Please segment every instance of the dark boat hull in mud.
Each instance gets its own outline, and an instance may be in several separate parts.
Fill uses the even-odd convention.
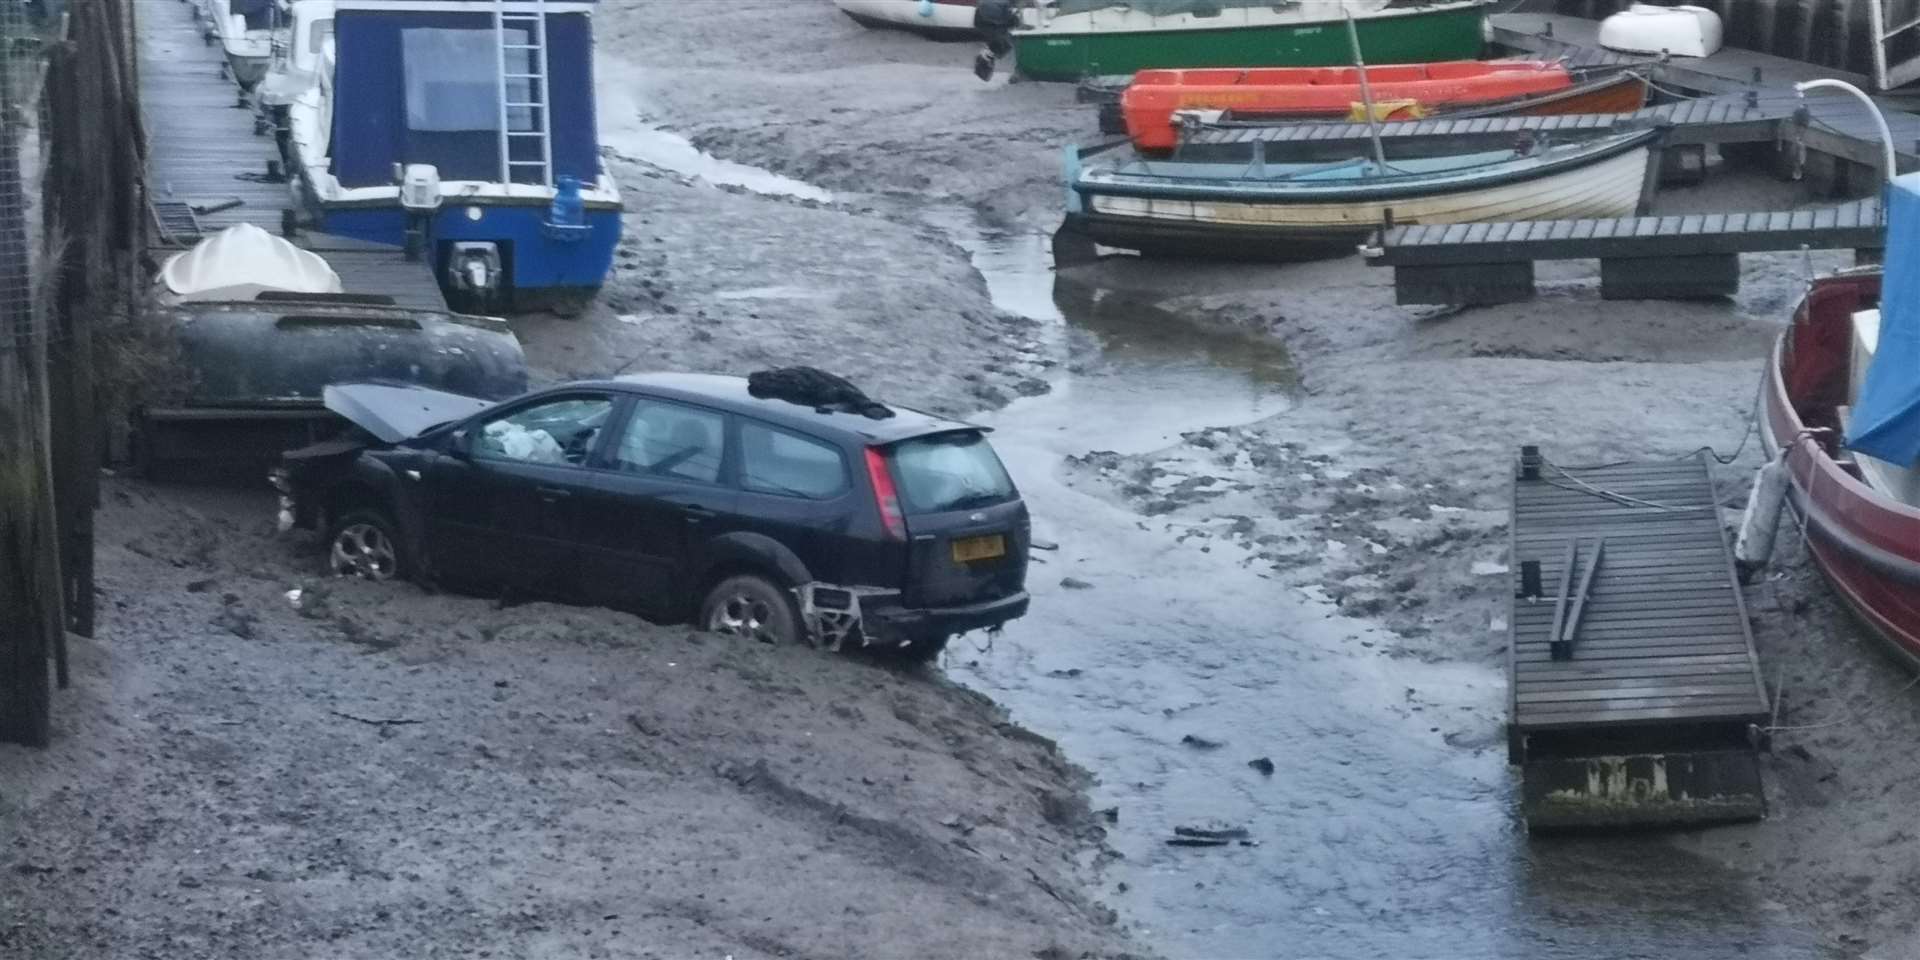
[[[1853,312],[1876,305],[1882,277],[1875,271],[1819,279],[1771,354],[1762,386],[1765,413],[1760,427],[1770,455],[1778,457],[1783,448],[1790,481],[1789,502],[1803,523],[1810,554],[1836,594],[1855,615],[1907,663],[1920,668],[1920,508],[1877,492],[1836,457],[1827,437],[1837,436],[1836,408],[1846,402]]]

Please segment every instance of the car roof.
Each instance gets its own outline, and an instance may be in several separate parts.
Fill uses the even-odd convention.
[[[604,381],[583,381],[567,384],[565,388],[602,388],[700,404],[750,416],[805,433],[850,435],[868,444],[882,445],[931,434],[963,430],[986,432],[989,428],[890,404],[894,417],[878,419],[843,411],[820,412],[813,407],[778,399],[751,396],[746,378],[726,375],[669,372],[626,375]]]

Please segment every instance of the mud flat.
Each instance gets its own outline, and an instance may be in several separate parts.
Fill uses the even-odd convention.
[[[739,644],[606,611],[533,604],[497,610],[489,601],[320,577],[316,558],[273,536],[267,497],[109,482],[100,522],[101,638],[77,645],[74,687],[60,696],[53,750],[0,750],[0,825],[7,839],[0,882],[0,952],[9,957],[795,957],[1123,956],[1110,913],[1081,894],[1083,856],[1100,838],[1080,793],[1084,780],[1049,741],[1017,729],[986,699],[937,681],[801,650]]]

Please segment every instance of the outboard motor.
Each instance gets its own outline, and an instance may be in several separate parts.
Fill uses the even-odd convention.
[[[405,240],[405,255],[408,260],[417,260],[427,241],[427,235],[433,215],[443,203],[438,168],[430,164],[408,164],[402,168],[396,163],[396,178],[399,182],[399,201],[407,217]]]
[[[493,242],[456,242],[452,246],[446,265],[448,286],[471,295],[480,302],[489,302],[499,290],[502,270],[499,249]]]
[[[977,0],[974,16],[974,28],[986,39],[986,49],[976,55],[974,69],[976,76],[984,82],[990,80],[994,73],[997,60],[1013,50],[1010,32],[1020,22],[1014,7],[1014,0]]]

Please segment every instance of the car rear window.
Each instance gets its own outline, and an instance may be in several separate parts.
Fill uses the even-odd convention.
[[[848,488],[847,471],[844,459],[838,450],[826,444],[747,420],[741,424],[741,485],[748,490],[779,495],[823,499],[831,498]]]
[[[909,513],[924,514],[975,508],[1004,502],[1014,497],[1013,483],[984,435],[975,432],[959,432],[919,438],[898,443],[888,451],[903,501]]]

